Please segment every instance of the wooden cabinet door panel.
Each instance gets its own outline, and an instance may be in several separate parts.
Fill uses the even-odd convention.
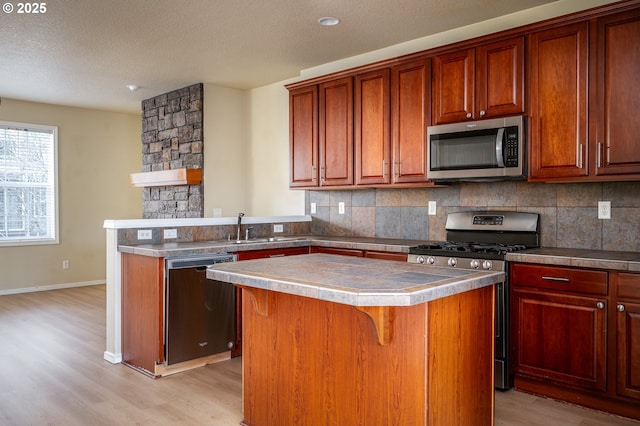
[[[529,39],[530,111],[529,121],[530,131],[530,178],[562,178],[586,176],[589,172],[587,164],[588,151],[587,119],[588,23],[577,24],[531,34]]]
[[[353,185],[353,81],[351,77],[341,79],[321,84],[319,96],[319,137],[320,159],[320,186]]]
[[[513,298],[512,315],[513,364],[514,372],[583,388],[602,391],[606,391],[606,300],[516,289],[512,289]],[[597,307],[597,302],[602,302],[602,310]]]
[[[617,339],[618,345],[617,349],[618,353],[617,360],[618,373],[617,382],[617,394],[640,400],[640,299],[638,303],[622,302],[618,302],[617,309]],[[619,307],[623,307],[622,311]]]
[[[476,118],[492,118],[501,116],[519,114],[524,112],[524,37],[516,38],[480,46],[476,50]]]
[[[392,69],[391,82],[391,118],[393,161],[393,183],[427,182],[427,137],[426,133],[430,115],[429,89],[430,63],[429,59],[424,59],[397,66]]]
[[[291,90],[289,94],[290,110],[289,124],[290,128],[290,187],[297,187],[318,186],[318,94],[317,85]]]
[[[475,54],[474,49],[469,49],[436,56],[433,61],[433,118],[433,125],[466,121],[473,118],[474,106],[474,80]]]
[[[596,155],[596,175],[640,174],[640,122],[637,118],[640,111],[640,31],[640,10],[629,12],[598,19],[597,65],[598,106],[602,109],[598,112]]]
[[[151,375],[155,375],[155,365],[164,361],[164,354],[163,299],[162,295],[163,279],[163,258],[157,258],[123,253],[122,258],[122,357],[124,362]]]
[[[354,107],[355,143],[355,154],[356,184],[385,184],[390,182],[390,150],[389,105],[389,69],[384,69],[364,74],[356,75],[355,80],[355,103]]]

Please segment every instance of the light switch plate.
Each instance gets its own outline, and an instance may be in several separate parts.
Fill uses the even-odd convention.
[[[343,202],[339,202],[338,205],[338,213],[342,215],[346,214],[345,213],[345,203]]]
[[[177,229],[165,229],[164,232],[164,239],[173,239],[177,238]]]
[[[315,202],[311,202],[310,205],[310,213],[312,214],[316,214],[317,212],[317,204]]]
[[[437,205],[436,201],[429,201],[428,204],[428,215],[436,215],[437,211]]]
[[[282,233],[283,231],[283,224],[274,224],[273,227],[273,232],[276,233]]]

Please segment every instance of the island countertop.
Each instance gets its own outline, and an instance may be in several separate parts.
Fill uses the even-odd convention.
[[[354,306],[411,306],[494,284],[504,280],[504,272],[459,270],[451,268],[428,267],[403,262],[324,254],[309,254],[285,257],[251,260],[233,263],[222,263],[211,265],[206,272],[206,278],[255,288],[269,290]]]

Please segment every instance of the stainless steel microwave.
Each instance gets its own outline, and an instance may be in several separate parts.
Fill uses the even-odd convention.
[[[526,137],[526,119],[522,116],[516,116],[496,119],[432,126],[427,127],[428,143],[427,159],[428,163],[428,176],[431,180],[438,181],[524,179],[526,175],[525,155],[526,151],[525,141]]]

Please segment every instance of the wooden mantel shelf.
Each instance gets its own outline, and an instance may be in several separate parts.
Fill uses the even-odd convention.
[[[160,171],[137,173],[130,174],[131,184],[137,187],[166,186],[177,185],[187,185],[200,184],[202,180],[202,169],[200,168],[193,169],[189,168],[183,168],[179,169],[165,170]]]

